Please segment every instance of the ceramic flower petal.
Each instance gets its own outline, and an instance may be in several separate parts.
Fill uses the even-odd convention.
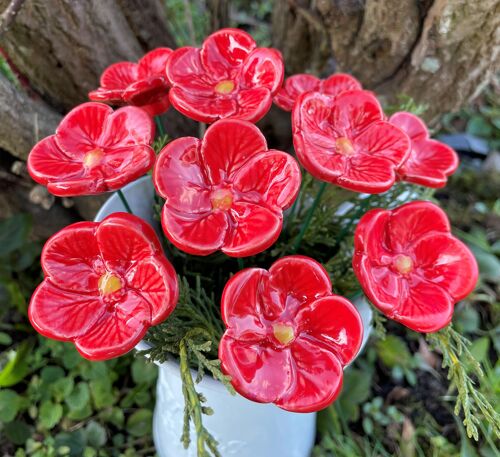
[[[158,115],[168,110],[170,105],[168,97],[169,85],[165,73],[166,63],[173,50],[167,48],[157,48],[144,55],[137,63],[129,62],[119,62],[111,65],[102,72],[99,88],[89,93],[90,100],[104,102],[113,105],[119,105],[128,104],[141,107],[152,116]]]
[[[297,74],[286,78],[283,85],[274,98],[274,101],[277,106],[286,111],[292,111],[294,104],[298,97],[304,93],[310,92],[319,91],[321,84],[321,80],[315,76],[307,74]]]
[[[92,360],[105,360],[122,355],[138,344],[145,334],[151,323],[151,310],[148,302],[138,294],[132,291],[128,291],[124,297],[122,302],[115,305],[113,312],[108,312],[103,315],[89,331],[75,339],[75,345],[80,354],[86,358]]]
[[[355,78],[347,74],[337,73],[323,80],[309,74],[298,74],[288,77],[274,99],[277,106],[286,111],[292,111],[296,100],[303,94],[310,92],[317,92],[329,95],[335,97],[346,91],[357,90],[361,90],[362,86]]]
[[[294,343],[290,350],[293,361],[293,371],[290,377],[293,381],[289,387],[275,402],[277,406],[288,411],[305,413],[319,411],[334,401],[340,392],[342,386],[343,372],[343,367],[337,356],[330,350],[319,345],[312,343],[307,338],[302,338]]]
[[[165,199],[167,204],[172,208],[178,211],[186,211],[192,213],[204,213],[211,210],[210,191],[206,186],[203,166],[200,153],[200,140],[193,137],[187,137],[174,140],[169,145],[169,154],[160,154],[154,169],[154,181],[158,194]]]
[[[165,204],[162,213],[162,227],[165,234],[171,243],[183,251],[193,255],[208,255],[220,249],[224,244],[229,227],[228,215],[223,212],[217,211],[211,211],[198,214],[192,214],[182,211],[177,211]]]
[[[344,92],[355,90],[362,90],[362,85],[357,79],[350,75],[341,73],[337,73],[332,75],[326,79],[322,80],[321,87],[321,92],[331,96],[335,97],[339,95]]]
[[[284,68],[281,54],[274,49],[258,48],[252,37],[244,31],[229,28],[217,31],[207,38],[201,48],[184,47],[174,51],[168,60],[166,73],[172,88],[169,95],[172,105],[183,114],[200,122],[211,123],[224,118],[235,118],[255,122],[264,116],[272,104],[272,98],[282,85]]]
[[[175,271],[163,254],[160,243],[152,228],[138,217],[125,213],[114,213],[99,223],[83,222],[68,226],[49,239],[42,252],[41,262],[45,277],[31,298],[28,315],[33,327],[41,334],[54,339],[73,342],[83,356],[92,360],[103,360],[123,354],[135,346],[150,326],[163,321],[173,310],[178,298],[178,287]]]
[[[275,243],[279,236],[282,226],[282,211],[273,209],[262,205],[240,201],[235,201],[229,211],[230,223],[232,230],[228,230],[227,236],[221,249],[225,254],[235,257],[242,257],[252,255],[257,252],[262,252],[270,246]]]
[[[411,141],[411,153],[398,171],[399,179],[430,187],[437,188],[445,186],[447,181],[448,176],[452,175],[457,169],[459,162],[458,156],[454,150],[443,143],[429,138],[429,133],[425,124],[420,118],[410,113],[404,112],[399,112],[392,115],[389,122],[406,132]]]
[[[409,138],[404,132],[385,121],[382,109],[376,98],[368,91],[355,90],[342,93],[336,97],[315,92],[302,94],[295,104],[292,117],[293,135],[295,149],[300,162],[311,174],[317,178],[357,192],[380,193],[389,189],[396,181],[396,172],[408,155],[410,144]]]
[[[363,331],[360,317],[353,305],[345,299],[332,294],[330,281],[324,268],[311,258],[300,256],[290,256],[278,260],[268,271],[256,268],[246,269],[233,276],[227,283],[222,296],[221,313],[227,329],[220,342],[219,353],[223,371],[230,376],[232,384],[240,394],[251,400],[264,403],[273,403],[286,410],[297,412],[311,412],[324,408],[336,398],[342,384],[343,366],[351,361],[358,351],[361,344]]]
[[[217,122],[209,128],[201,141],[194,138],[182,138],[169,143],[160,153],[153,174],[154,184],[159,194],[166,199],[162,214],[162,225],[167,238],[180,249],[191,254],[207,255],[220,249],[229,256],[239,257],[253,255],[268,248],[276,241],[282,228],[283,210],[292,204],[296,197],[300,186],[300,168],[290,155],[280,151],[268,151],[265,139],[259,129],[249,122],[233,119],[226,119]]]
[[[35,181],[46,186],[49,191],[58,196],[92,195],[119,189],[147,172],[154,163],[155,155],[150,145],[153,139],[154,125],[150,117],[143,110],[133,107],[123,107],[114,112],[111,108],[104,104],[91,102],[82,104],[75,108],[63,119],[53,135],[42,140],[34,146],[28,157],[28,171]]]
[[[231,383],[237,392],[250,400],[261,403],[267,403],[276,402],[282,393],[289,387],[292,376],[291,357],[289,351],[276,351],[271,347],[267,347],[261,344],[242,341],[228,337],[222,337],[219,346],[219,358],[223,364],[223,370],[232,376]]]
[[[451,234],[448,220],[445,213],[437,206],[429,202],[420,201],[406,204],[392,210],[372,210],[364,215],[356,228],[353,264],[353,269],[364,291],[375,306],[387,316],[418,332],[434,332],[448,325],[452,317],[454,304],[468,295],[474,289],[478,276],[478,269],[476,261],[468,248]]]

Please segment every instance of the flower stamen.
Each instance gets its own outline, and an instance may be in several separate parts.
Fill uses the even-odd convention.
[[[410,273],[413,269],[413,261],[410,257],[406,255],[400,254],[395,258],[394,262],[394,266],[398,272],[404,275]]]
[[[101,160],[104,155],[104,151],[100,148],[96,148],[96,149],[90,151],[85,154],[83,161],[83,163],[86,168],[90,168],[94,167],[99,164]]]
[[[340,154],[348,156],[352,156],[355,152],[355,149],[353,144],[349,138],[344,137],[340,137],[335,140],[335,144],[336,152]]]
[[[215,90],[217,93],[224,94],[229,94],[233,91],[235,87],[235,83],[231,80],[225,80],[218,82],[216,86],[215,85]]]
[[[121,279],[117,276],[111,273],[107,272],[100,277],[98,283],[98,287],[100,292],[103,296],[107,296],[112,294],[118,291],[122,288],[122,283]]]
[[[228,189],[218,189],[213,191],[211,195],[211,204],[213,209],[218,209],[226,211],[230,209],[232,205],[233,201],[233,196],[232,192]]]
[[[274,336],[281,344],[285,346],[289,344],[290,342],[294,340],[295,336],[294,328],[290,325],[278,323],[279,324],[273,324],[273,332]]]

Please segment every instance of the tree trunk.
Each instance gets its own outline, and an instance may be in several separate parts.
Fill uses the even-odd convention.
[[[10,28],[0,39],[0,45],[18,70],[28,79],[31,86],[50,104],[65,111],[80,103],[86,101],[88,92],[97,87],[100,75],[104,68],[112,63],[123,60],[135,61],[147,50],[161,45],[175,48],[175,44],[167,29],[166,23],[161,14],[161,2],[157,0],[142,2],[135,0],[88,0],[84,1],[72,0],[26,0]],[[3,11],[8,6],[9,0],[0,0],[0,7]]]
[[[500,0],[468,1],[464,0],[333,0],[277,0],[273,8],[273,44],[283,50],[288,74],[309,71],[322,76],[329,74],[334,70],[352,73],[369,89],[374,90],[392,103],[398,95],[407,95],[428,106],[425,116],[428,121],[435,121],[441,114],[457,109],[477,93],[499,68],[500,32]]]

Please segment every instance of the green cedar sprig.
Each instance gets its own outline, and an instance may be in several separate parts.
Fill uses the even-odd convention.
[[[448,369],[448,378],[451,382],[449,386],[457,388],[457,397],[454,412],[457,417],[463,410],[464,417],[463,421],[469,438],[473,437],[477,441],[479,437],[478,428],[481,422],[480,414],[491,425],[495,434],[500,438],[500,415],[480,390],[472,376],[476,376],[480,380],[483,376],[483,371],[480,364],[469,351],[470,341],[452,328],[451,324],[439,332],[427,334],[427,339],[433,349],[441,352],[443,358],[442,367]]]

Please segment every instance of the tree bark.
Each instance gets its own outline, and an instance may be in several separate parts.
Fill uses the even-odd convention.
[[[500,38],[500,0],[467,1],[463,0],[331,0],[277,0],[273,13],[273,44],[283,51],[288,73],[311,72],[324,76],[336,70],[351,73],[359,79],[366,88],[374,90],[392,104],[398,95],[407,95],[429,107],[423,117],[434,122],[441,114],[457,109],[477,94],[499,68]]]
[[[175,44],[168,30],[166,22],[161,12],[161,0],[149,0],[145,2],[137,0],[88,0],[84,1],[72,0],[27,0],[19,12],[15,21],[4,35],[0,37],[0,45],[20,72],[28,79],[32,87],[52,106],[65,111],[80,103],[86,101],[88,92],[97,87],[102,70],[112,63],[123,60],[135,61],[146,51],[160,45],[175,48]],[[10,0],[0,0],[0,10],[7,8]]]
[[[10,152],[14,156],[19,159],[25,160],[30,150],[35,143],[41,139],[53,133],[60,120],[61,116],[41,100],[36,100],[28,96],[24,91],[20,90],[4,76],[0,73],[0,117],[2,121],[0,123],[0,148]]]

